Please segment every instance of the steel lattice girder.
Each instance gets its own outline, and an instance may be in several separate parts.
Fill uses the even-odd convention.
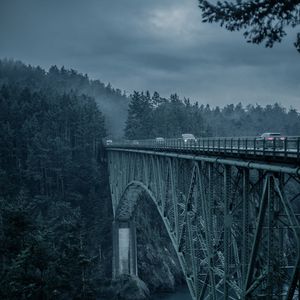
[[[153,200],[164,223],[177,254],[193,299],[294,299],[299,292],[300,246],[300,229],[299,225],[300,207],[300,182],[298,167],[282,166],[234,160],[217,159],[208,157],[166,154],[137,150],[109,149],[108,155],[110,183],[115,220],[129,220],[133,216],[141,194],[145,193]]]

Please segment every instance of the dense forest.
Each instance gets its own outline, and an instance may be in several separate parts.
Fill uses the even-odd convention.
[[[15,71],[11,62],[11,73],[8,72],[6,82],[1,84],[0,91],[0,245],[0,299],[95,299],[106,279],[110,277],[110,241],[111,209],[107,179],[106,167],[101,161],[101,142],[106,133],[104,118],[94,99],[71,90],[62,92],[52,83],[60,80],[61,74],[56,78],[53,74],[47,74],[39,68],[26,67],[16,62]],[[1,69],[1,78],[5,78],[5,69],[8,65]]]
[[[23,63],[19,61],[7,60],[0,60],[0,86],[4,84],[13,84],[23,88],[28,87],[32,91],[39,91],[41,90],[45,92],[55,89],[56,93],[61,94],[67,94],[71,92],[79,95],[83,94],[88,96],[94,98],[96,102],[105,116],[107,130],[107,134],[119,137],[123,135],[123,127],[127,117],[127,113],[128,99],[125,94],[119,89],[115,89],[109,84],[106,85],[98,80],[92,80],[86,75],[81,74],[72,69],[68,70],[63,67],[59,68],[57,66],[53,66],[47,71],[39,67],[34,67]]]
[[[263,107],[257,104],[244,107],[239,103],[236,105],[230,104],[222,108],[218,107],[212,107],[196,102],[192,103],[188,98],[181,99],[175,94],[171,95],[169,99],[162,97],[155,91],[151,97],[150,92],[134,92],[129,105],[128,117],[125,130],[125,136],[129,139],[136,139],[153,138],[159,136],[171,138],[179,137],[183,133],[193,133],[196,137],[219,136],[257,136],[264,132],[280,132],[285,135],[299,135],[300,129],[300,117],[298,112],[293,108],[287,110],[281,105],[277,103]]]

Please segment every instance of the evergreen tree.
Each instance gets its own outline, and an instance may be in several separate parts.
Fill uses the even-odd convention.
[[[129,104],[128,113],[128,117],[126,122],[125,133],[125,137],[129,139],[145,139],[151,137],[152,127],[151,117],[152,107],[151,99],[149,93],[145,94],[134,91],[133,95],[131,96],[131,100]]]
[[[95,299],[99,293],[99,282],[103,281],[110,272],[110,259],[102,260],[110,248],[109,236],[111,220],[111,208],[107,180],[106,166],[102,164],[99,156],[102,138],[106,136],[104,117],[93,98],[70,91],[62,93],[49,86],[61,76],[69,76],[71,81],[78,78],[75,72],[53,67],[39,91],[31,81],[38,74],[45,76],[43,71],[15,63],[15,70],[10,70],[8,62],[4,67],[0,65],[0,78],[8,78],[7,83],[0,86],[0,242],[2,246],[0,250],[0,299],[31,299],[35,300],[52,299]],[[99,255],[99,247],[104,254]]]
[[[279,0],[275,1],[263,0],[252,0],[240,1],[242,0],[226,1],[222,2],[218,0],[217,4],[212,4],[211,1],[203,0],[199,0],[199,6],[202,10],[203,22],[218,22],[222,26],[231,31],[242,30],[246,29],[244,35],[248,42],[259,44],[265,42],[266,47],[272,47],[277,42],[281,42],[283,37],[286,35],[286,28],[294,28],[300,24],[300,18],[299,14],[300,4],[300,0]],[[300,33],[298,33],[294,44],[297,50],[300,52]]]

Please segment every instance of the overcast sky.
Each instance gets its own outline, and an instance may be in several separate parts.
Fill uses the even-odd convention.
[[[201,13],[196,0],[27,0],[0,0],[0,58],[14,58],[33,65],[39,65],[46,68],[54,64],[75,69],[105,83],[109,82],[115,87],[130,93],[134,90],[156,90],[164,97],[176,92],[182,97],[189,97],[200,102],[223,106],[228,103],[259,103],[263,105],[277,101],[287,107],[293,106],[300,110],[300,56],[292,45],[296,34],[291,32],[281,45],[277,45],[272,49],[266,49],[262,46],[247,44],[241,33],[228,32],[216,25],[201,23]]]

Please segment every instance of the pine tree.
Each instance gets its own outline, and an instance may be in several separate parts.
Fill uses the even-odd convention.
[[[152,126],[151,117],[152,107],[151,98],[149,93],[145,94],[134,91],[129,104],[128,113],[128,117],[126,122],[125,133],[125,137],[129,139],[146,139],[152,137]]]
[[[281,42],[286,33],[286,28],[294,28],[300,24],[300,19],[299,14],[300,4],[300,0],[279,0],[275,1],[263,0],[254,0],[240,1],[242,0],[226,1],[222,2],[218,0],[217,4],[213,4],[209,1],[205,0],[199,0],[199,6],[202,10],[203,22],[218,22],[222,26],[231,31],[243,30],[246,29],[244,35],[248,42],[259,44],[265,42],[266,47],[273,47],[274,43]],[[294,44],[298,52],[300,52],[300,33],[298,33]]]

